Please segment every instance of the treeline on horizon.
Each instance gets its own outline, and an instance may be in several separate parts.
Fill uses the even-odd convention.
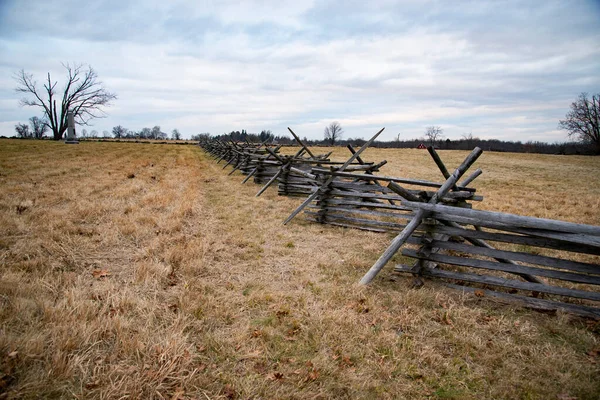
[[[573,155],[594,155],[594,148],[591,144],[576,142],[559,142],[551,143],[536,141],[523,142],[519,141],[504,141],[496,139],[480,139],[475,137],[454,140],[448,139],[439,140],[433,143],[423,138],[405,140],[375,141],[369,147],[382,148],[418,148],[422,146],[434,145],[435,149],[448,150],[471,150],[475,147],[479,147],[485,151],[506,152],[550,154]],[[191,136],[193,140],[199,140],[203,138],[212,138],[227,141],[260,143],[264,142],[285,145],[292,145],[297,144],[294,139],[286,136],[276,136],[266,129],[259,133],[248,133],[244,130],[241,131],[233,131],[227,134],[213,135],[206,133]],[[360,138],[338,139],[334,145],[345,146],[349,144],[355,147],[361,147],[367,140]],[[332,146],[329,140],[313,140],[306,138],[301,139],[306,146]]]

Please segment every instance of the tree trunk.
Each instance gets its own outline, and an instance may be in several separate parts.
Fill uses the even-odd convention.
[[[53,135],[53,140],[60,141],[58,140],[62,140],[64,133],[66,129],[61,130],[57,128],[56,129],[52,129]]]

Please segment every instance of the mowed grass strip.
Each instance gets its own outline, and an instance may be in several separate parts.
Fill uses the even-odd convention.
[[[274,188],[256,199],[257,184],[241,185],[241,174],[228,175],[198,147],[126,143],[86,143],[71,147],[62,143],[6,140],[0,142],[0,395],[9,398],[201,398],[220,399],[271,398],[294,399],[319,398],[489,398],[597,398],[600,391],[598,360],[600,328],[597,323],[562,314],[548,315],[510,307],[441,288],[431,281],[422,289],[410,289],[411,278],[394,276],[388,267],[369,288],[355,284],[389,243],[391,236],[306,223],[301,216],[285,227],[281,223],[302,200],[278,197]],[[484,153],[484,174],[475,184],[486,197],[480,208],[528,214],[598,224],[597,158],[531,156],[516,163],[514,155]],[[369,149],[364,159],[390,161],[381,174],[441,180],[426,152]],[[556,205],[576,183],[578,203],[572,207]],[[442,158],[453,168],[465,157],[459,152],[442,152]],[[514,193],[540,193],[515,204]],[[336,157],[346,158],[346,149],[336,149]],[[571,174],[556,166],[562,161]]]

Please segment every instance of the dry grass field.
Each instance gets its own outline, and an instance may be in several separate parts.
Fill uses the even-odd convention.
[[[561,313],[550,315],[461,294],[428,281],[422,289],[411,289],[409,277],[393,275],[390,264],[369,287],[358,287],[357,282],[390,242],[392,236],[308,223],[301,216],[285,227],[281,223],[302,200],[278,197],[274,188],[255,199],[256,184],[241,185],[242,175],[231,175],[196,146],[84,142],[76,146],[50,142],[4,140],[0,142],[0,398],[267,399],[597,399],[600,395],[600,327],[598,323]],[[473,184],[485,198],[479,208],[600,225],[600,158],[484,153],[476,165],[485,171]],[[441,181],[441,176],[426,151],[369,149],[365,160],[389,160],[380,174]],[[459,165],[466,152],[439,152],[450,168]],[[335,157],[346,158],[347,149],[335,148]]]

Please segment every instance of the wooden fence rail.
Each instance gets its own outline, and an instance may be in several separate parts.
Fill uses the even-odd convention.
[[[400,264],[395,267],[396,272],[410,273],[417,277],[438,278],[447,286],[469,292],[481,297],[487,296],[509,301],[518,301],[531,308],[554,310],[560,309],[587,317],[600,318],[600,263],[600,227],[503,213],[465,209],[429,203],[403,201],[401,205],[412,210],[419,230],[411,234],[410,243],[417,244],[417,248],[402,248],[402,255],[417,260],[413,265]],[[516,276],[523,277],[525,281],[519,280]]]
[[[444,181],[436,182],[412,178],[377,175],[386,162],[365,162],[360,156],[384,129],[378,132],[358,150],[348,146],[351,156],[344,162],[329,160],[331,153],[318,155],[305,146],[293,131],[288,128],[301,148],[293,155],[281,155],[280,147],[262,143],[237,143],[218,140],[202,140],[199,144],[219,162],[245,175],[244,183],[254,177],[254,182],[262,185],[257,197],[276,183],[280,195],[305,197],[303,203],[284,221],[285,225],[302,211],[309,221],[378,232],[398,232],[397,236],[361,280],[361,284],[369,284],[398,251],[409,261],[395,266],[394,272],[413,274],[418,284],[423,284],[423,278],[436,279],[446,286],[475,294],[479,297],[493,297],[503,301],[518,302],[532,308],[551,310],[560,309],[587,317],[600,318],[600,227],[517,215],[472,209],[472,202],[484,200],[470,184],[483,172],[479,169],[467,175],[469,169],[483,152],[476,147],[455,171],[449,172],[441,158],[432,147],[428,150]]]

